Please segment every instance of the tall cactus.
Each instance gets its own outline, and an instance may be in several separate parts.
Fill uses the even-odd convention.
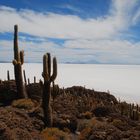
[[[17,88],[18,97],[21,98],[26,98],[27,96],[26,94],[24,85],[22,75],[22,65],[24,62],[24,51],[20,51],[19,53],[18,48],[18,27],[16,24],[14,27],[14,58],[13,62],[14,68],[15,79]]]
[[[45,126],[50,127],[52,127],[53,120],[52,119],[52,115],[51,100],[51,81],[52,83],[55,79],[57,75],[57,61],[55,57],[53,59],[53,72],[51,76],[51,57],[50,53],[46,53],[43,57],[43,71],[42,75],[44,79],[43,91],[42,104],[43,109],[44,113],[44,120]]]

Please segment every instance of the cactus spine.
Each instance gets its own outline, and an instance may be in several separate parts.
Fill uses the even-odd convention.
[[[46,53],[43,57],[43,71],[42,75],[44,79],[43,91],[42,104],[44,115],[44,120],[45,126],[50,127],[52,127],[52,113],[51,102],[50,104],[51,100],[51,81],[52,83],[55,79],[57,75],[57,61],[55,57],[53,59],[53,72],[51,76],[51,57],[50,53]]]
[[[24,62],[24,51],[20,51],[19,53],[18,48],[18,27],[16,24],[14,27],[14,58],[13,62],[14,68],[15,79],[17,88],[18,97],[21,98],[26,98],[27,96],[25,90],[24,83],[23,85],[22,70],[22,65]]]

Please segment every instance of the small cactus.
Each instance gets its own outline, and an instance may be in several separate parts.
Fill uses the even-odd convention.
[[[27,85],[26,74],[24,69],[23,71],[24,79],[25,85]]]
[[[52,119],[52,113],[51,102],[50,104],[51,100],[51,81],[52,83],[55,79],[57,75],[57,61],[55,57],[53,59],[53,72],[51,76],[51,57],[50,53],[46,53],[43,57],[43,71],[42,75],[44,79],[43,92],[42,100],[42,104],[44,115],[44,120],[45,126],[50,127],[52,127],[53,120]]]
[[[10,78],[10,74],[8,69],[7,74],[7,79],[9,82]]]
[[[36,83],[36,77],[34,75],[34,83]]]
[[[130,103],[129,110],[129,119],[130,117],[133,121],[134,120],[138,121],[139,119],[139,106],[138,105],[134,106],[134,104],[131,105]]]
[[[53,80],[52,84],[53,84],[52,88],[51,93],[53,100],[53,102],[56,97],[60,92],[59,85],[56,85]]]
[[[20,51],[19,53],[18,48],[18,27],[16,24],[14,27],[14,58],[13,62],[14,68],[15,78],[17,89],[18,97],[21,98],[26,98],[27,96],[25,90],[24,83],[23,85],[22,70],[22,65],[24,62],[24,51]]]
[[[28,77],[28,86],[30,83],[30,79]]]

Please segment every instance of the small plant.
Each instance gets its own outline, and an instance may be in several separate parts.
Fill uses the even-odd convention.
[[[77,130],[81,132],[82,130],[88,127],[89,127],[89,126],[91,123],[91,121],[86,119],[83,120],[82,118],[82,121],[79,121]]]
[[[128,130],[128,127],[127,129],[128,124],[126,122],[119,119],[114,119],[111,123],[112,125],[123,131],[124,130]]]
[[[79,136],[79,140],[88,140],[90,135],[92,132],[92,128],[90,127],[86,127],[88,128],[83,129],[80,135]]]
[[[88,111],[84,112],[86,113],[82,113],[81,117],[87,119],[91,119],[92,117],[92,113]]]
[[[104,106],[100,106],[96,107],[93,111],[93,113],[94,113],[96,117],[103,117],[107,116],[110,112],[110,109],[108,107]]]
[[[62,131],[57,128],[48,128],[44,129],[41,133],[43,140],[70,140],[69,137],[70,136],[66,133]]]
[[[16,100],[12,102],[12,106],[17,108],[28,109],[29,110],[33,108],[34,106],[35,108],[35,102],[34,102],[30,99],[18,99],[20,100]]]

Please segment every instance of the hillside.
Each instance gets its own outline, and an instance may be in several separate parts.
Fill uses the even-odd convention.
[[[44,128],[44,120],[42,108],[41,104],[42,96],[42,87],[40,83],[33,83],[26,86],[27,91],[28,95],[28,99],[17,99],[17,94],[15,81],[12,80],[8,81],[1,81],[0,86],[0,101],[1,105],[0,110],[0,140],[49,140],[62,140],[60,139],[69,140],[139,140],[140,136],[139,105],[130,104],[123,102],[118,101],[114,96],[109,93],[96,91],[88,89],[84,87],[79,87],[75,86],[68,88],[62,89],[58,87],[57,90],[52,88],[51,87],[52,94],[51,105],[52,109],[53,123],[53,128]]]

